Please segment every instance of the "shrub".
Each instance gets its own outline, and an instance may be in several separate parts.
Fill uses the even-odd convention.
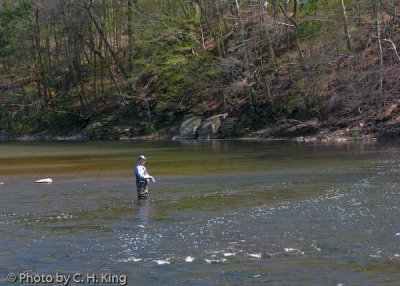
[[[31,133],[35,131],[35,127],[31,123],[23,122],[22,120],[18,119],[12,119],[10,123],[10,132],[16,135],[22,135]]]
[[[302,97],[298,95],[297,95],[288,100],[288,101],[285,106],[285,108],[288,113],[288,114],[292,114],[297,108],[304,106],[304,101]]]
[[[63,131],[63,132],[67,131],[74,130],[81,127],[82,123],[82,119],[81,118],[78,114],[64,112],[66,113],[54,112],[48,112],[45,117],[45,121],[51,131]]]

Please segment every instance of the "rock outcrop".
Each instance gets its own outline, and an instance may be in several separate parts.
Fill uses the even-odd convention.
[[[219,138],[219,132],[222,125],[227,115],[228,114],[218,114],[204,119],[199,116],[192,117],[184,121],[181,126],[179,132],[179,139],[187,140],[194,139],[215,139]]]
[[[198,134],[198,139],[215,139],[219,138],[219,131],[223,122],[228,114],[219,114],[205,119],[200,128]]]
[[[197,139],[198,137],[198,130],[200,127],[202,122],[202,118],[198,116],[196,116],[185,120],[182,124],[179,131],[179,139]]]

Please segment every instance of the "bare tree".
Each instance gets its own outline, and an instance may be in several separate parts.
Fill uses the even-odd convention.
[[[115,53],[108,40],[100,26],[96,20],[90,8],[84,2],[84,9],[86,10],[89,17],[92,21],[101,39],[110,53],[115,63],[122,74],[126,80],[130,77],[128,75],[125,70],[125,69],[118,59]]]
[[[340,0],[341,7],[342,11],[344,24],[344,28],[346,40],[346,44],[349,51],[350,51],[354,50],[352,48],[351,37],[349,29],[348,19],[345,5],[344,0]]]
[[[245,72],[245,78],[247,82],[246,88],[247,94],[250,100],[250,105],[253,106],[254,96],[249,82],[252,75],[252,72],[250,68],[249,57],[249,50],[246,37],[245,30],[242,18],[242,11],[240,5],[239,0],[235,0],[238,18],[239,27],[240,31],[240,37],[242,42],[243,48],[243,56]]]
[[[381,22],[378,3],[378,0],[372,0],[372,5],[376,34],[375,36],[377,40],[379,59],[379,92],[382,97],[383,95],[383,52],[382,45],[381,26]]]

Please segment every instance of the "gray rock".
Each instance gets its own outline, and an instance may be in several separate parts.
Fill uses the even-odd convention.
[[[228,138],[233,137],[237,135],[236,128],[236,126],[238,119],[234,117],[227,117],[223,122],[220,127],[219,133],[220,133],[222,138]]]
[[[214,116],[213,116],[206,119],[201,126],[198,133],[198,138],[201,139],[214,139],[219,138],[219,131],[223,122],[228,114],[219,114]]]
[[[198,116],[194,117],[192,117],[184,121],[181,126],[179,132],[179,138],[182,139],[196,139],[198,136],[198,130],[200,127],[202,122],[202,118]]]
[[[11,133],[10,135],[8,132],[4,131],[0,131],[0,141],[7,141],[11,139],[12,139]]]

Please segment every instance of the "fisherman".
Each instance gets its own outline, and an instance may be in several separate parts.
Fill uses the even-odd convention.
[[[148,184],[150,180],[154,183],[155,181],[154,177],[149,175],[144,165],[145,165],[147,159],[144,155],[140,155],[138,158],[138,162],[135,168],[136,183],[138,196],[138,199],[144,199],[148,197]]]

